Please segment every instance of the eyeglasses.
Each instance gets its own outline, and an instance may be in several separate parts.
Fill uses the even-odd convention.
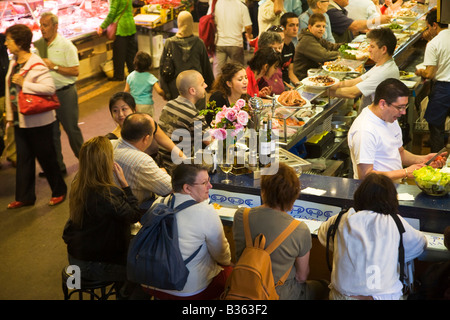
[[[400,105],[398,106],[391,104],[388,103],[388,105],[393,107],[397,109],[399,111],[406,111],[409,106],[408,104],[404,105]]]
[[[201,185],[205,186],[209,184],[210,182],[210,178],[207,178],[209,179],[201,183],[192,183],[192,185]]]

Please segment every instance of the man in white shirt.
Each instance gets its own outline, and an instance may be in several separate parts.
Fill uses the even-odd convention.
[[[79,71],[79,62],[77,49],[73,43],[58,33],[58,17],[50,12],[46,12],[41,15],[40,22],[40,26],[43,37],[34,43],[37,49],[39,54],[50,70],[56,89],[56,93],[60,102],[60,106],[56,111],[57,120],[54,125],[54,142],[57,155],[58,164],[63,175],[67,174],[66,167],[63,161],[60,136],[61,136],[60,125],[62,125],[68,137],[69,143],[74,155],[78,158],[79,151],[84,141],[82,133],[78,125],[79,114],[78,101],[78,96],[75,84]],[[39,176],[45,176],[42,171]]]
[[[284,0],[267,0],[262,4],[260,6],[258,12],[258,17],[259,35],[268,29],[272,26],[280,24],[280,19],[282,14],[286,12],[284,6]]]
[[[245,65],[244,54],[243,39],[242,35],[245,30],[247,40],[253,39],[252,30],[252,23],[247,6],[241,0],[218,0],[216,4],[214,12],[217,29],[216,42],[216,50],[213,65],[213,72],[215,77],[220,74],[223,66],[227,61],[227,59],[233,60]]]
[[[117,140],[111,140],[114,151],[114,160],[122,167],[125,177],[129,184],[133,193],[138,200],[142,208],[147,208],[148,204],[144,202],[152,202],[155,195],[164,196],[168,194],[172,191],[171,178],[166,171],[157,165],[151,156],[144,152],[152,143],[154,130],[152,118],[147,114],[139,113],[129,114],[124,121],[121,133],[121,137]]]
[[[429,98],[429,102],[424,116],[429,125],[430,135],[430,146],[431,152],[437,152],[445,146],[445,125],[446,119],[450,114],[450,40],[450,32],[448,25],[437,22],[437,11],[434,9],[429,12],[426,18],[429,32],[436,36],[427,44],[424,57],[424,64],[426,68],[417,70],[416,74],[425,78],[435,80]]]
[[[375,90],[379,83],[386,79],[391,78],[399,79],[399,70],[392,56],[395,50],[397,40],[393,32],[388,28],[372,29],[366,36],[370,40],[369,49],[370,57],[376,64],[366,73],[354,79],[342,81],[331,88],[331,95],[336,97],[354,99],[362,95],[359,111],[371,104],[373,101]]]
[[[387,79],[380,83],[376,89],[374,101],[370,106],[362,110],[361,114],[356,118],[351,127],[348,134],[348,144],[353,165],[354,179],[363,179],[370,173],[384,174],[393,180],[398,181],[405,178],[413,178],[413,171],[422,167],[430,159],[436,154],[434,152],[427,155],[415,155],[404,149],[403,146],[402,132],[397,120],[400,117],[405,114],[408,106],[409,89],[399,79]],[[432,162],[432,167],[442,167],[445,163],[446,159]]]

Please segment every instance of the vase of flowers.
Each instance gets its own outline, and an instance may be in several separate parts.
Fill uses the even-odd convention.
[[[224,162],[233,162],[235,166],[239,166],[240,162],[244,165],[243,161],[238,161],[236,155],[236,142],[244,136],[244,132],[249,121],[249,108],[245,100],[240,99],[229,107],[224,106],[220,107],[215,107],[215,101],[210,104],[208,109],[202,110],[200,113],[204,115],[210,112],[214,112],[214,115],[209,132],[212,137],[217,141],[217,159],[219,163]]]

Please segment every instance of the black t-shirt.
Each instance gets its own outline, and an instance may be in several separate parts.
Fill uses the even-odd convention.
[[[288,74],[289,65],[294,62],[293,61],[295,53],[295,47],[294,45],[291,41],[288,45],[284,44],[282,51],[282,68],[281,66],[282,73],[282,77],[284,82],[289,83],[291,82],[289,76],[289,72]]]

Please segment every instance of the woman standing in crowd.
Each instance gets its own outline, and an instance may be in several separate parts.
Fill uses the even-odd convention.
[[[398,215],[398,201],[396,188],[391,179],[384,175],[372,173],[365,178],[354,194],[354,207],[342,215],[334,239],[330,239],[330,248],[333,252],[333,267],[331,276],[330,299],[337,300],[397,300],[402,299],[402,291],[403,285],[399,279],[398,262],[400,233],[392,215],[396,215],[400,220],[405,230],[403,234],[404,257],[406,262],[418,257],[427,247],[427,239],[421,232],[410,226],[408,222]],[[319,227],[318,238],[322,245],[326,246],[328,229],[335,223],[338,215],[331,217]],[[367,277],[372,275],[377,278],[372,281]]]
[[[161,58],[161,66],[163,65],[163,61],[169,49],[172,51],[172,60],[175,72],[173,77],[169,80],[160,77],[160,84],[166,95],[166,100],[171,100],[177,98],[179,94],[176,84],[176,79],[179,73],[186,70],[195,70],[201,73],[204,79],[209,88],[214,81],[214,77],[205,45],[201,39],[193,34],[194,26],[193,18],[190,12],[186,11],[181,11],[177,18],[178,26],[178,31],[175,36],[168,38],[165,42],[163,52]],[[197,109],[205,109],[206,99],[201,99],[196,103]]]
[[[138,205],[138,201],[130,189],[120,166],[114,162],[112,145],[107,137],[99,136],[90,139],[81,146],[79,157],[79,169],[72,183],[69,199],[70,216],[64,228],[63,238],[67,246],[69,264],[80,266],[82,278],[90,280],[126,282],[126,262],[129,243],[131,236],[131,225],[139,220],[142,215]],[[115,185],[114,174],[121,186]]]
[[[275,72],[277,68],[281,66],[281,53],[277,51],[270,47],[263,47],[265,48],[260,48],[248,62],[248,66],[246,70],[248,81],[247,92],[252,98],[255,94],[260,97],[264,97],[268,96],[272,94],[272,88],[269,86],[265,87],[260,90],[258,86],[258,80],[263,77],[270,78]]]
[[[48,68],[39,56],[30,52],[32,37],[32,32],[28,26],[21,24],[16,24],[6,29],[6,44],[9,50],[14,56],[9,65],[5,86],[6,120],[9,126],[14,126],[14,134],[17,152],[16,187],[15,196],[16,200],[7,205],[9,210],[25,206],[34,205],[36,198],[35,190],[36,166],[36,157],[43,170],[52,191],[52,195],[48,204],[52,206],[64,201],[67,191],[67,187],[58,166],[55,148],[53,142],[53,132],[52,127],[55,120],[55,111],[53,110],[32,115],[25,115],[20,112],[20,106],[18,96],[20,91],[32,94],[51,95],[55,93],[55,87]]]
[[[147,113],[151,116],[154,116],[153,88],[161,97],[165,98],[165,94],[158,83],[159,81],[150,71],[152,64],[152,58],[147,52],[139,51],[136,55],[134,62],[135,70],[129,74],[126,81],[125,92],[130,92],[136,102],[136,107],[139,112]]]
[[[284,284],[275,288],[281,300],[297,300],[326,299],[328,292],[326,281],[307,280],[309,272],[309,260],[312,243],[310,230],[304,223],[300,223],[284,242],[272,252],[271,257],[274,280],[276,284],[288,270],[292,268]],[[273,242],[280,233],[288,227],[293,219],[287,212],[291,210],[300,193],[300,182],[294,169],[283,163],[279,163],[279,170],[274,175],[263,175],[261,179],[261,197],[263,205],[251,209],[249,213],[249,222],[252,242],[260,232],[265,236],[267,245]],[[233,234],[236,250],[236,260],[237,262],[246,245],[243,220],[244,207],[235,212],[233,227]]]
[[[211,91],[212,93],[209,99],[210,104],[214,100],[216,108],[224,106],[229,107],[239,99],[248,100],[247,90],[248,80],[246,71],[244,66],[236,62],[230,62],[225,64],[220,73],[214,82]],[[212,120],[212,114],[208,113],[205,117],[208,124],[210,124]]]
[[[134,70],[133,62],[136,54],[138,45],[135,37],[136,31],[136,26],[134,20],[133,13],[132,0],[111,0],[108,14],[103,22],[97,30],[97,34],[101,35],[106,28],[113,22],[117,22],[117,26],[116,37],[113,43],[113,54],[114,76],[108,80],[117,81],[121,81],[125,80],[124,69],[125,62],[129,73],[130,73]]]
[[[172,176],[173,195],[175,198],[174,207],[193,199],[198,203],[176,213],[180,250],[184,260],[188,258],[200,247],[202,248],[187,265],[189,273],[185,286],[182,291],[170,290],[161,290],[144,287],[145,291],[161,300],[206,300],[217,299],[224,290],[226,280],[232,271],[230,247],[224,232],[223,226],[219,216],[214,207],[204,202],[209,199],[209,191],[212,187],[208,173],[205,168],[192,164],[180,164],[173,169]],[[171,194],[167,197],[158,199],[155,203],[164,201],[164,203],[170,201]]]
[[[120,138],[122,126],[125,119],[129,114],[136,113],[136,104],[132,94],[125,92],[116,92],[110,99],[109,104],[109,108],[111,115],[117,126],[112,132],[107,134],[106,137],[112,140]],[[161,129],[153,118],[155,130],[153,134],[154,138],[152,144],[146,151],[151,157],[156,157],[158,150],[158,146],[162,146],[168,150],[176,149],[180,157],[187,158],[183,153],[165,133]]]

